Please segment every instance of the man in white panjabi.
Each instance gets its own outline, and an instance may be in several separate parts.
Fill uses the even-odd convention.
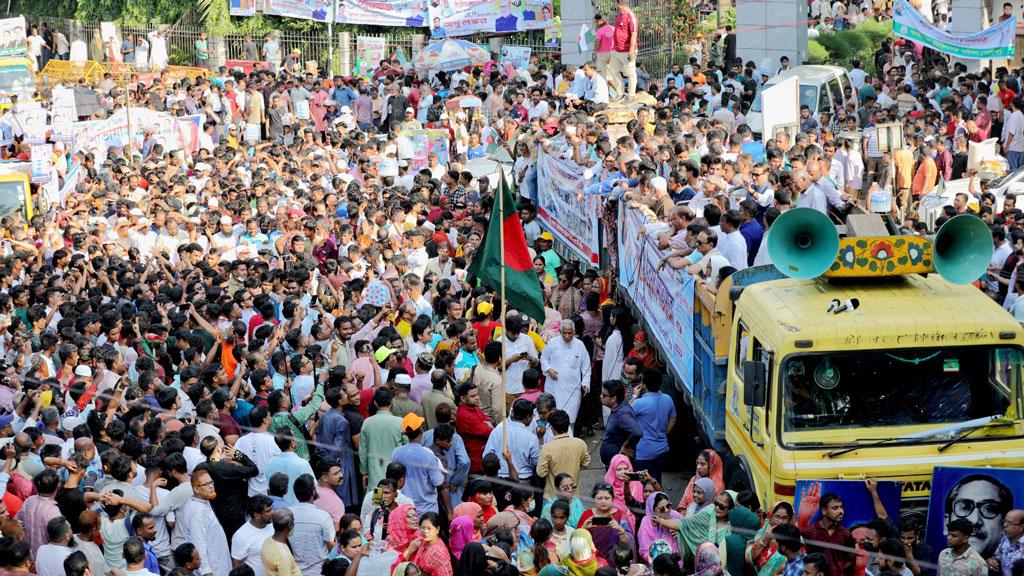
[[[583,397],[589,392],[591,375],[591,361],[585,346],[575,335],[575,326],[571,320],[562,320],[560,327],[560,338],[551,338],[541,355],[541,369],[547,377],[547,390],[554,395],[557,408],[565,411],[570,417],[570,429],[575,423]]]

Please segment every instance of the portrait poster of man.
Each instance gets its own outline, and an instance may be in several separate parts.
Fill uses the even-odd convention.
[[[1007,512],[1024,504],[1024,469],[948,467],[935,467],[933,474],[932,489],[929,504],[926,540],[936,554],[946,547],[946,526],[953,520],[962,518],[971,522],[974,530],[970,538],[970,545],[985,559],[990,558],[998,546],[1002,532],[1003,521]]]

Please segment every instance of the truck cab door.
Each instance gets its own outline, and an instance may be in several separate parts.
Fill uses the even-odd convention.
[[[734,360],[734,378],[743,386],[743,405],[740,416],[745,438],[743,444],[749,453],[743,456],[751,478],[756,485],[749,487],[761,497],[772,494],[771,471],[772,446],[771,441],[772,429],[769,419],[770,414],[771,383],[773,372],[774,355],[746,325],[741,319],[737,324],[736,345]]]

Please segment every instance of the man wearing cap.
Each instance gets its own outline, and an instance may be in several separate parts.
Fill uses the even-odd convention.
[[[417,512],[421,514],[425,512],[440,512],[438,496],[445,509],[444,514],[452,510],[448,498],[448,490],[437,490],[444,484],[445,476],[441,462],[433,452],[422,444],[425,420],[420,414],[410,412],[401,419],[402,430],[408,439],[408,444],[396,447],[391,454],[391,461],[403,464],[406,468],[406,480],[403,492],[413,500]]]
[[[536,243],[536,251],[545,260],[545,270],[548,276],[553,278],[557,277],[556,269],[562,265],[561,259],[553,249],[553,236],[549,231],[544,231],[538,237]]]
[[[385,477],[386,469],[395,448],[406,443],[407,439],[403,432],[402,419],[392,414],[390,410],[394,396],[392,390],[382,386],[374,391],[373,400],[377,412],[364,421],[360,433],[359,456],[364,488],[368,486],[376,487],[379,481]]]
[[[400,417],[412,413],[422,417],[423,415],[422,407],[416,402],[409,397],[411,392],[412,378],[405,372],[395,375],[394,382],[394,396],[390,410],[392,414]],[[396,369],[396,371],[403,372],[400,370]]]
[[[404,118],[399,127],[400,130],[417,130],[422,128],[422,124],[415,118],[415,110],[410,106],[405,109],[404,114]]]

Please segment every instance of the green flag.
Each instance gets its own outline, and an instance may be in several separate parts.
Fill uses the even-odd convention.
[[[475,275],[481,284],[501,293],[501,272],[504,268],[505,298],[510,306],[543,324],[545,317],[541,284],[534,270],[513,194],[505,178],[503,170],[499,170],[499,183],[497,191],[501,196],[495,200],[487,231],[482,244],[468,271]],[[504,240],[503,252],[501,238],[503,234]]]

